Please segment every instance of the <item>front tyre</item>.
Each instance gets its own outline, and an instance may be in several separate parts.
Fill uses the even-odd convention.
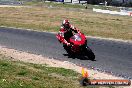
[[[89,59],[94,60],[95,60],[95,56],[91,49],[87,46],[86,49],[86,54]]]
[[[72,55],[71,47],[66,45],[67,44],[63,44],[63,46],[66,51],[69,55]]]

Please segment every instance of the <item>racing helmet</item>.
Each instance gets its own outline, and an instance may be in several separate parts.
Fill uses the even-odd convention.
[[[66,18],[64,21],[63,19],[62,25],[64,28],[69,29],[70,27],[70,23]]]

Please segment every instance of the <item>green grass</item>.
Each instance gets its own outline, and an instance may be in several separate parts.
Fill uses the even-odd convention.
[[[52,67],[47,67],[47,65],[39,64],[26,63],[17,61],[13,61],[9,60],[10,58],[11,57],[6,57],[2,55],[0,55],[0,88],[82,88],[79,83],[78,78],[80,75],[80,74],[72,70],[68,69]],[[98,88],[100,87],[96,87],[92,86],[94,87],[86,87],[89,88]]]
[[[80,74],[77,73],[71,70],[62,68],[48,67],[45,65],[41,65],[25,63],[16,61],[12,61],[8,60],[7,59],[6,57],[2,56],[0,58],[0,88],[79,88],[80,86],[77,80],[77,78]],[[4,60],[4,58],[6,58],[6,60]],[[2,57],[3,59],[1,59]]]
[[[82,87],[79,83],[79,79],[81,76],[82,75],[72,70],[68,69],[52,67],[49,67],[45,64],[36,64],[28,63],[17,61],[11,61],[11,58],[9,57],[3,56],[5,55],[0,54],[0,88],[100,88],[100,86],[92,86]],[[110,86],[108,87],[103,87],[106,88],[115,88]]]

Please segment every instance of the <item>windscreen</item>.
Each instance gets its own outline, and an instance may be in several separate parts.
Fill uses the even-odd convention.
[[[77,41],[81,41],[81,36],[78,34],[75,35],[70,38],[74,40]]]

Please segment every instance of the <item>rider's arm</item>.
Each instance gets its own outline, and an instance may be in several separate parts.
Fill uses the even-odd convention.
[[[76,33],[80,33],[80,30],[75,27],[72,25],[71,24],[71,29]]]
[[[65,32],[63,28],[61,30],[60,28],[59,34],[58,32],[57,37],[61,43],[68,45],[71,44],[67,42],[64,37],[64,32]]]

